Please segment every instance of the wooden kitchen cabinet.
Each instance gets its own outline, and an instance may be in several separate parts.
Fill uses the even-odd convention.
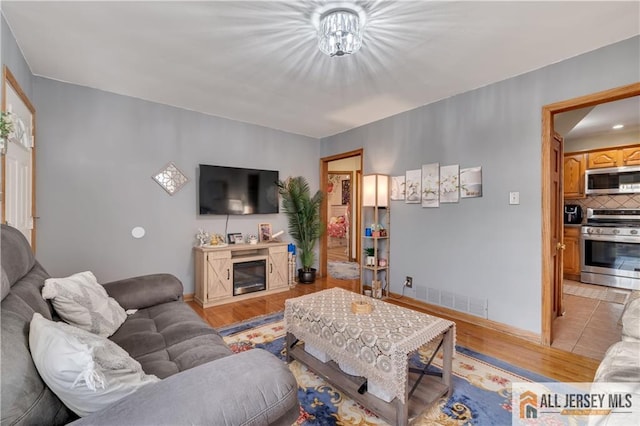
[[[269,294],[285,291],[289,289],[287,243],[260,243],[256,244],[231,244],[220,247],[214,246],[194,247],[195,267],[195,291],[194,300],[204,308],[263,296]],[[261,273],[250,273],[249,285],[264,280],[264,289],[234,295],[234,281],[238,290],[241,282],[247,283],[246,276],[248,275],[240,266],[258,263],[256,269]]]
[[[578,154],[568,154],[564,156],[564,199],[570,199],[585,198],[585,192],[584,188],[585,182],[586,154],[582,153]]]
[[[611,149],[609,150],[603,150],[591,152],[588,155],[588,169],[600,168],[615,167],[619,166],[621,162],[622,162],[620,158],[621,150],[617,149]]]
[[[580,277],[580,268],[581,270],[580,261],[580,238],[581,226],[564,226],[564,240],[563,242],[565,246],[563,260],[563,272],[564,278],[579,281]]]
[[[625,166],[640,165],[640,146],[634,146],[636,147],[624,148],[621,150],[622,154],[621,156],[622,164],[620,165]]]

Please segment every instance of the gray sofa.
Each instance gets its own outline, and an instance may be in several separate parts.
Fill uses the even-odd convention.
[[[158,376],[162,381],[147,386],[101,411],[79,419],[56,396],[41,379],[31,358],[28,339],[30,321],[36,311],[49,320],[59,320],[50,303],[41,297],[41,289],[48,274],[35,259],[25,238],[15,229],[2,224],[0,232],[1,236],[2,283],[1,292],[1,425],[16,425],[98,424],[155,425],[291,425],[299,415],[296,381],[285,363],[266,351],[257,349],[233,355],[216,331],[203,321],[182,299],[183,287],[179,280],[171,275],[161,274],[128,279],[103,285],[109,295],[117,300],[124,309],[137,309],[110,338],[139,362],[146,373]]]
[[[597,370],[594,378],[594,382],[631,382],[640,383],[640,291],[633,291],[628,298],[620,320],[622,325],[622,340],[612,345],[607,351]]]

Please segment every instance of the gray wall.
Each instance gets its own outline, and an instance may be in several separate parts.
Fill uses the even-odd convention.
[[[224,233],[226,216],[198,216],[196,202],[196,171],[198,163],[279,170],[281,179],[291,175],[306,175],[312,187],[318,188],[319,172],[319,140],[202,114],[43,78],[36,77],[34,85],[38,118],[37,193],[39,215],[38,258],[51,274],[58,276],[84,270],[92,270],[101,282],[147,273],[170,272],[182,279],[186,293],[194,293],[194,280],[192,248],[198,228],[217,233]],[[230,216],[227,232],[258,234],[258,223],[270,222],[275,232],[286,227],[286,219],[283,213],[276,215]],[[183,189],[171,197],[150,178],[171,160],[192,180]],[[134,239],[130,233],[134,226],[142,226],[148,231],[144,239]]]
[[[418,205],[395,201],[391,204],[391,290],[400,293],[406,275],[413,276],[413,289],[405,289],[405,295],[424,300],[427,287],[488,300],[489,319],[537,333],[541,330],[541,109],[543,105],[635,82],[640,81],[640,37],[631,39],[513,78],[456,96],[322,140],[322,157],[364,147],[364,173],[385,173],[398,176],[429,163],[438,162],[442,165],[458,164],[462,167],[483,166],[483,198],[463,199],[457,204],[444,204],[435,209],[422,208]],[[509,191],[520,191],[520,205],[508,205]]]
[[[31,102],[33,103],[33,91],[32,86],[33,76],[24,58],[8,25],[3,16],[0,15],[0,29],[1,43],[0,52],[2,65],[6,65],[10,70]]]

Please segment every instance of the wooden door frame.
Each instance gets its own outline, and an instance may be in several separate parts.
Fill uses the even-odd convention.
[[[552,189],[551,180],[551,168],[552,164],[551,139],[553,135],[553,119],[555,114],[623,99],[640,95],[640,82],[635,83],[571,99],[543,106],[542,111],[542,223],[542,312],[541,343],[547,346],[551,345],[551,337],[553,318],[553,249],[551,245],[551,193]]]
[[[321,223],[327,224],[328,217],[327,213],[328,209],[328,201],[326,195],[327,191],[328,171],[328,164],[333,161],[353,157],[360,156],[360,174],[362,171],[363,164],[364,148],[355,150],[322,158],[320,160],[320,188],[326,196],[323,199],[321,209]],[[325,276],[327,272],[327,253],[328,241],[327,232],[324,232],[320,239],[319,256],[319,272],[320,276]],[[359,204],[361,189],[359,180],[357,179],[358,173],[356,170],[352,184],[355,188],[355,192],[356,203]],[[353,237],[355,241],[357,258],[358,260],[361,247],[360,228],[359,223]],[[352,208],[352,218],[357,218],[353,208]],[[356,220],[360,221],[359,216]]]
[[[6,65],[4,65],[2,71],[1,102],[1,111],[6,112],[6,101],[7,84],[9,84],[30,112],[32,119],[31,127],[32,135],[32,149],[31,153],[32,165],[32,173],[31,216],[33,219],[33,227],[31,231],[31,247],[33,252],[36,253],[36,157],[36,113],[35,108],[28,98],[26,94],[22,89],[17,80]],[[6,159],[3,154],[0,159],[1,175],[1,183],[0,188],[2,199],[0,217],[1,223],[6,224]]]

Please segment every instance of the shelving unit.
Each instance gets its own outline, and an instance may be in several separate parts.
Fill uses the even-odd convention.
[[[363,176],[363,185],[361,217],[363,243],[363,249],[372,248],[373,252],[372,256],[374,260],[373,264],[368,263],[367,255],[362,255],[361,268],[361,294],[366,289],[371,289],[374,297],[382,298],[388,295],[389,287],[390,247],[390,217],[389,184],[390,178],[386,175],[375,174]],[[374,280],[379,281],[381,286],[380,294],[376,294],[373,284]],[[367,228],[371,229],[371,235],[367,235]]]

